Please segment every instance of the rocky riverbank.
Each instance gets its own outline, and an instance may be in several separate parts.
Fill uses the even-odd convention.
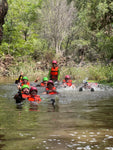
[[[9,68],[13,63],[14,58],[10,55],[6,55],[6,56],[0,58],[0,76],[9,76]]]

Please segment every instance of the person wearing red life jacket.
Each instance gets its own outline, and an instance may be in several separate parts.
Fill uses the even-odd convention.
[[[28,98],[29,103],[30,102],[34,102],[39,103],[41,102],[41,99],[39,95],[37,95],[38,91],[36,87],[31,87],[30,90],[29,94],[30,92],[30,94]]]
[[[69,86],[69,87],[72,86],[72,81],[69,75],[66,75],[64,80],[63,81],[63,85],[64,87]]]
[[[58,94],[57,90],[56,92],[56,86],[55,88],[54,84],[52,80],[49,80],[47,84],[47,86],[45,90],[47,90],[42,94],[47,94],[51,95]]]
[[[23,101],[29,97],[29,86],[27,85],[23,85],[20,92],[20,89],[19,91],[14,97],[15,101],[16,99],[16,104],[23,102]]]
[[[38,105],[41,101],[41,99],[39,95],[37,95],[38,91],[36,87],[31,87],[30,90],[30,94],[28,98],[29,103],[30,101],[30,106],[29,111],[38,111]]]
[[[30,82],[28,82],[28,77],[24,76],[22,79],[22,81],[19,85],[18,83],[18,89],[21,90],[21,87],[24,85],[28,85],[30,88]]]
[[[25,84],[29,86],[30,86],[30,82],[28,82],[28,77],[24,76],[22,79],[21,87],[22,86]]]
[[[59,68],[57,64],[57,61],[55,60],[52,61],[52,66],[50,70],[49,71],[48,78],[53,81],[59,81],[60,79],[60,72]]]
[[[41,87],[47,87],[48,78],[46,77],[44,77],[42,82],[40,84]]]
[[[43,79],[41,83],[36,85],[36,86],[41,87],[47,87],[48,78],[47,77],[43,77]],[[36,83],[39,79],[39,76],[35,81]]]

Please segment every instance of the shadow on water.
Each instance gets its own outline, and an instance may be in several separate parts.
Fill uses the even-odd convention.
[[[21,106],[16,106],[15,102],[13,98],[14,94],[16,94],[17,90],[14,84],[8,83],[4,85],[2,83],[0,86],[0,150],[47,150],[45,149],[54,150],[113,150],[113,97],[108,97],[112,95],[109,91],[107,92],[96,92],[92,93],[90,92],[86,92],[80,93],[76,91],[61,91],[58,97],[47,96],[41,95],[43,101],[38,105],[30,105],[26,102]],[[41,93],[40,88],[38,93]]]

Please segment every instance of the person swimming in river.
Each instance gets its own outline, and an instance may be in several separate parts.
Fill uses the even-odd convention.
[[[41,101],[41,99],[39,95],[37,95],[38,91],[36,87],[31,87],[30,90],[29,94],[30,92],[30,94],[28,98],[28,102],[29,100],[30,106],[29,111],[37,111],[38,109],[38,105]]]
[[[37,95],[38,91],[39,90],[35,87],[31,87],[30,90],[28,100],[30,103],[34,103],[33,102],[37,103],[37,104],[41,102],[41,99],[39,95]]]
[[[55,60],[52,61],[52,66],[50,70],[49,69],[48,79],[54,81],[55,82],[60,80],[60,72],[59,68],[57,64],[57,61]]]
[[[36,85],[36,86],[41,87],[47,87],[48,78],[47,77],[43,77],[43,79],[41,83]],[[37,82],[39,79],[39,77],[37,77],[37,79],[33,82]]]
[[[66,75],[64,80],[61,82],[64,83],[60,86],[66,87],[64,88],[69,87],[75,88],[75,85],[73,84],[72,83],[71,77],[68,75]]]
[[[47,83],[47,88],[46,86],[45,92],[41,93],[44,94],[50,94],[48,95],[60,94],[56,91],[56,87],[54,86],[54,82],[51,80],[50,79]]]
[[[20,88],[24,85],[28,85],[30,88],[30,82],[28,81],[28,77],[24,76],[22,79],[22,82],[17,85],[19,86],[17,86],[20,91],[22,89]]]
[[[69,75],[66,75],[64,81],[63,79],[63,84],[64,88],[66,86],[70,86],[68,87],[72,86],[72,81]]]
[[[14,96],[14,100],[15,99],[17,104],[22,102],[28,98],[29,96],[29,86],[28,85],[24,85],[20,88],[22,89],[18,91],[18,93]]]

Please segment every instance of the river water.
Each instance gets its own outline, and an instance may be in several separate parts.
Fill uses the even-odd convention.
[[[41,94],[42,101],[39,105],[38,109],[34,110],[29,108],[29,104],[26,102],[21,109],[18,109],[13,98],[17,91],[16,85],[12,82],[6,81],[4,85],[4,81],[0,83],[0,150],[113,150],[113,90],[107,90],[93,92],[87,91],[79,92],[76,90],[60,90],[60,94],[58,96],[54,97],[43,95]],[[52,106],[50,99],[56,99],[55,107]],[[39,89],[39,93],[41,93],[43,89]]]

